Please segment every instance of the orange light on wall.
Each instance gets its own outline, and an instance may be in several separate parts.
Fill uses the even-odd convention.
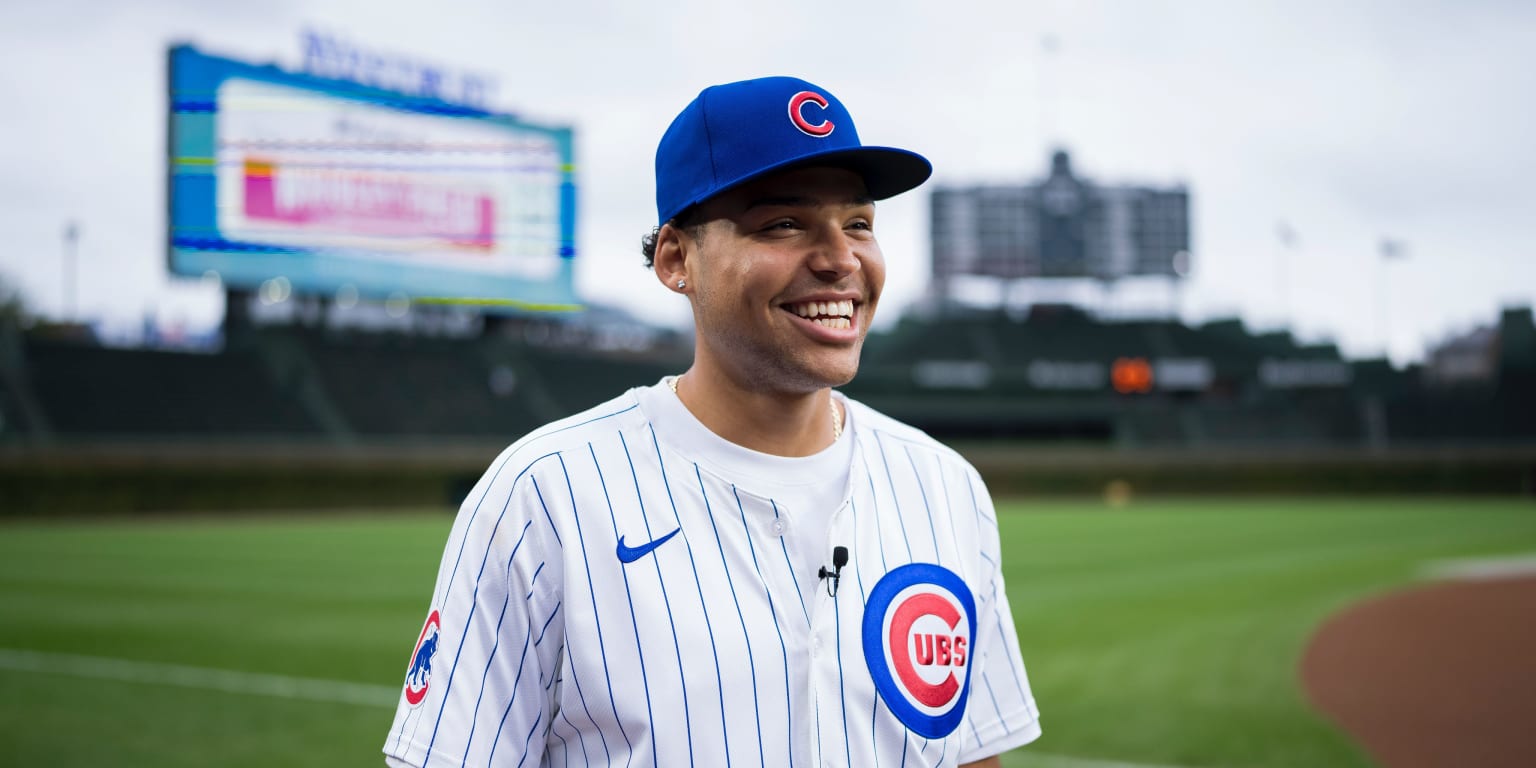
[[[1141,394],[1151,391],[1154,379],[1151,364],[1144,358],[1119,358],[1114,361],[1111,372],[1111,381],[1115,390],[1123,394]]]

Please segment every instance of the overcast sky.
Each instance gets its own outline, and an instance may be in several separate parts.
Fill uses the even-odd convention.
[[[307,27],[339,34],[354,44],[497,78],[496,108],[576,126],[580,199],[578,292],[664,322],[683,323],[687,308],[640,269],[635,241],[653,221],[652,161],[655,144],[672,116],[705,85],[767,74],[795,74],[828,88],[850,106],[864,141],[912,148],[934,161],[936,182],[1031,181],[1044,174],[1052,146],[1070,149],[1078,172],[1099,183],[1187,184],[1192,195],[1194,270],[1177,304],[1188,321],[1240,314],[1254,330],[1288,326],[1306,340],[1335,339],[1351,357],[1378,353],[1386,330],[1395,360],[1416,359],[1428,343],[1494,320],[1501,305],[1536,305],[1536,4],[1516,2],[1179,1],[938,3],[714,2],[440,2],[283,0],[231,3],[180,0],[110,3],[58,0],[0,5],[0,278],[44,314],[58,316],[65,305],[60,258],[66,221],[81,222],[77,315],[129,323],[148,313],[197,326],[216,322],[223,305],[217,289],[164,273],[165,46],[190,41],[207,52],[298,68]],[[927,192],[921,189],[880,205],[879,231],[889,267],[884,321],[922,294],[928,273]],[[1162,290],[1122,294],[1122,307],[1173,302]],[[1383,237],[1402,242],[1406,259],[1383,263],[1377,249]],[[1282,226],[1295,233],[1293,248],[1281,247]]]

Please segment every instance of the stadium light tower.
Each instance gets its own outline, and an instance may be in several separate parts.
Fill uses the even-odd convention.
[[[1037,52],[1037,81],[1039,85],[1039,103],[1037,112],[1040,123],[1040,140],[1047,146],[1063,144],[1057,135],[1056,110],[1057,105],[1056,86],[1057,65],[1060,57],[1061,39],[1052,32],[1046,32],[1040,36]]]
[[[1276,235],[1280,247],[1277,251],[1277,293],[1279,294],[1281,322],[1283,327],[1292,327],[1290,295],[1290,263],[1298,244],[1298,235],[1287,220],[1282,219],[1276,225]]]
[[[64,247],[61,265],[62,272],[63,312],[63,321],[70,322],[76,317],[76,277],[78,254],[78,244],[80,236],[80,227],[77,221],[71,220],[66,223],[63,235]]]
[[[1391,358],[1391,346],[1388,263],[1406,258],[1407,250],[1405,243],[1400,240],[1383,237],[1379,243],[1377,310],[1378,333],[1381,342],[1383,358]]]

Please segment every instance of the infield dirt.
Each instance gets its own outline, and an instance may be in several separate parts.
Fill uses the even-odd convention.
[[[1303,684],[1312,703],[1357,740],[1384,768],[1536,766],[1536,574],[1518,577],[1444,582],[1403,590],[1357,604],[1328,620],[1311,640],[1299,667]]]

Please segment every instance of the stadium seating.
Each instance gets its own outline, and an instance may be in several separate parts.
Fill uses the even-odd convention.
[[[1384,360],[1350,361],[1341,380],[1316,384],[1267,380],[1260,374],[1266,360],[1345,362],[1332,344],[1303,345],[1284,332],[1253,334],[1235,320],[1188,326],[1172,320],[1102,321],[1072,309],[1053,308],[1021,319],[994,312],[973,312],[931,320],[904,319],[889,333],[870,335],[859,376],[843,391],[941,437],[1105,443],[1124,447],[1268,445],[1378,445],[1393,442],[1530,440],[1536,433],[1536,410],[1528,393],[1536,386],[1536,330],[1528,310],[1507,312],[1501,321],[1497,379],[1450,388],[1430,386],[1416,369],[1397,369]],[[640,349],[607,348],[578,325],[534,324],[505,326],[475,335],[426,335],[392,331],[343,331],[300,325],[237,328],[220,352],[195,353],[103,348],[80,334],[12,333],[0,342],[0,441],[166,438],[298,439],[337,443],[464,439],[509,443],[536,426],[591,407],[632,386],[644,386],[687,367],[687,345],[678,339]],[[1212,376],[1205,386],[1154,386],[1144,391],[1120,392],[1109,386],[1104,373],[1122,359],[1203,361]],[[1044,360],[1087,367],[1089,381],[1048,384],[1031,367]]]
[[[259,358],[247,351],[225,350],[217,355],[105,348],[68,341],[29,339],[23,351],[30,387],[55,434],[74,437],[156,435],[302,436],[319,434],[319,426],[294,399],[274,385]]]

